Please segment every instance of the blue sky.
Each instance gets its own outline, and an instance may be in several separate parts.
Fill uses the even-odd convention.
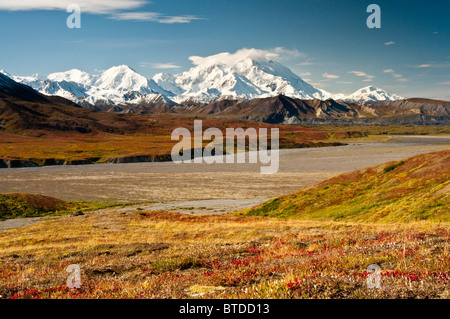
[[[209,0],[96,0],[1,0],[0,5],[0,38],[2,42],[0,53],[0,68],[16,75],[46,74],[77,68],[90,73],[95,73],[115,65],[126,64],[149,78],[158,72],[179,73],[192,67],[190,56],[208,56],[223,52],[235,52],[243,47],[271,51],[281,47],[280,62],[312,84],[333,93],[350,93],[364,86],[374,85],[407,97],[417,96],[450,100],[450,2],[446,0],[423,1],[361,0],[320,1],[316,0],[238,0],[217,1]],[[79,3],[82,9],[81,29],[70,29],[65,25],[68,14],[65,9],[69,3]],[[366,7],[373,2],[381,7],[381,29],[368,29]]]

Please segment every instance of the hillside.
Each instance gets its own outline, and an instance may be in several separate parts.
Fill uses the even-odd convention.
[[[214,116],[222,116],[261,121],[274,124],[376,124],[380,125],[399,124],[450,124],[450,107],[448,102],[428,99],[407,99],[399,101],[390,101],[363,103],[344,102],[330,99],[324,101],[317,99],[305,100],[279,95],[275,97],[240,100],[221,100],[203,105],[195,105],[182,108],[174,108],[173,110],[179,113],[206,114]]]
[[[75,205],[52,197],[39,195],[29,194],[16,193],[12,194],[0,194],[0,220],[13,218],[30,217],[37,217],[46,215],[57,211],[66,212],[75,208]]]
[[[50,216],[61,215],[75,213],[79,214],[84,211],[91,211],[104,208],[119,206],[124,206],[122,205],[109,203],[97,202],[73,201],[65,201],[52,197],[35,194],[21,193],[13,193],[9,194],[0,194],[0,221],[8,219],[24,218]]]
[[[392,162],[343,174],[296,193],[276,198],[256,207],[240,212],[248,217],[253,215],[286,218],[317,220],[326,220],[360,222],[380,222],[384,223],[417,221],[419,220],[450,221],[450,150],[425,154],[408,158],[398,162]]]
[[[75,132],[84,133],[99,132],[122,133],[137,131],[146,127],[149,123],[140,123],[131,117],[126,117],[120,114],[112,114],[104,112],[97,112],[89,109],[85,109],[74,103],[61,97],[53,96],[45,96],[39,93],[28,86],[15,82],[0,72],[0,131],[4,131],[10,133],[28,133],[33,135],[39,131]]]

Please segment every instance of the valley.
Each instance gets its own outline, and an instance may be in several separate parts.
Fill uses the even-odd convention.
[[[25,192],[47,193],[68,199],[85,198],[110,201],[133,198],[141,203],[120,208],[102,208],[76,215],[26,220],[21,223],[6,221],[0,236],[0,297],[13,299],[65,298],[185,298],[189,299],[298,298],[368,299],[377,298],[449,298],[449,212],[448,198],[449,138],[444,136],[393,136],[381,141],[326,148],[282,150],[283,169],[270,181],[246,164],[230,166],[161,163],[107,164],[0,169],[1,192],[18,190]],[[70,289],[66,287],[67,267],[71,264],[79,265],[81,270],[81,289]],[[381,270],[381,289],[367,289],[368,264],[378,264]],[[370,210],[385,207],[397,208],[391,217],[383,211]],[[314,214],[316,205],[320,210],[331,209],[323,214]],[[366,196],[378,198],[384,202],[381,206]],[[328,194],[323,200],[317,200],[317,195]],[[411,213],[403,213],[405,209],[413,209]]]
[[[334,94],[314,88],[277,61],[252,59],[232,60],[217,63],[217,57],[196,60],[194,68],[179,75],[160,74],[149,80],[126,66],[114,67],[93,76],[78,70],[51,74],[47,77],[18,77],[0,71],[0,288],[0,299],[79,298],[449,298],[449,151],[450,146],[449,103],[441,100],[402,97],[372,86],[365,87],[350,95]],[[197,120],[201,120],[204,129],[215,128],[222,132],[228,128],[279,129],[279,171],[271,175],[260,174],[261,164],[250,164],[248,151],[242,163],[207,163],[193,159],[181,164],[171,161],[171,150],[178,141],[171,138],[173,131],[181,126],[197,152],[210,141],[192,135]],[[382,288],[374,290],[367,285],[370,263],[381,268]],[[67,287],[67,270],[74,265],[79,268],[82,281],[77,289]]]
[[[262,201],[268,198],[290,193],[322,181],[338,174],[419,154],[449,149],[450,139],[447,135],[439,137],[427,136],[387,136],[382,139],[376,139],[371,142],[353,142],[346,146],[338,146],[318,148],[290,149],[280,149],[280,165],[278,173],[271,175],[260,175],[260,164],[247,163],[243,164],[220,164],[192,163],[178,164],[166,162],[53,166],[22,168],[0,169],[0,193],[20,192],[42,194],[65,200],[82,200],[120,202],[158,202],[165,203],[169,202],[220,199],[258,199]]]
[[[363,1],[302,0],[233,1],[83,0],[78,2],[50,0],[0,0],[0,172],[0,305],[8,304],[15,315],[57,312],[53,299],[66,299],[61,314],[91,314],[83,304],[88,303],[105,318],[108,311],[142,308],[144,314],[172,317],[241,317],[288,318],[326,310],[332,315],[356,313],[352,304],[371,299],[357,315],[371,313],[394,315],[381,306],[384,299],[450,299],[450,56],[449,1],[383,1],[369,5]],[[442,302],[407,304],[400,301],[397,308],[404,318],[421,308],[430,313],[449,313]],[[344,302],[324,302],[324,299],[348,299],[352,306]],[[89,299],[76,306],[75,299]]]

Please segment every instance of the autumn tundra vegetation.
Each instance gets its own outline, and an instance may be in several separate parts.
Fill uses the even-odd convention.
[[[450,151],[442,151],[412,157],[340,175],[296,193],[275,198],[255,207],[222,215],[195,215],[138,209],[102,210],[94,206],[95,211],[72,215],[73,209],[82,209],[83,204],[16,194],[1,197],[0,210],[3,217],[11,206],[11,198],[16,198],[14,209],[34,207],[47,215],[53,212],[70,213],[70,217],[53,218],[27,227],[0,232],[0,298],[26,298],[450,298],[450,253],[449,200]],[[81,271],[81,288],[69,289],[66,284],[68,265],[79,264]],[[371,263],[380,266],[381,284],[377,289],[367,287],[368,267]]]

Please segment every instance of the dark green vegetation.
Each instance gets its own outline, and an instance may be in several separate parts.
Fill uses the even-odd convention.
[[[18,193],[11,194],[0,194],[0,220],[29,217],[36,217],[61,215],[73,213],[77,211],[90,211],[103,208],[118,206],[114,204],[89,202],[69,202],[57,199],[52,197],[39,195]]]

